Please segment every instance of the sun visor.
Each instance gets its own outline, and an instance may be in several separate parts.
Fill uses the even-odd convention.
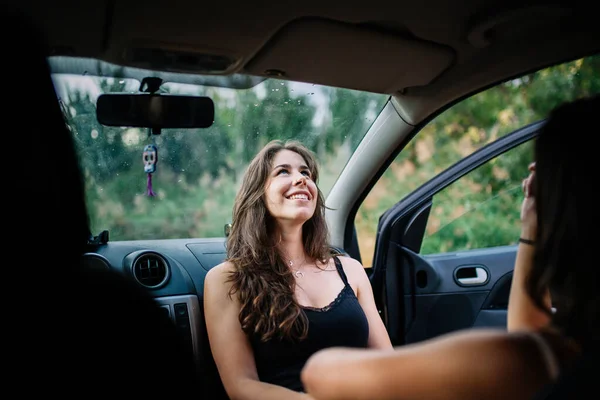
[[[409,38],[356,25],[316,18],[302,18],[291,22],[280,29],[243,68],[246,72],[256,75],[277,76],[287,79],[368,91],[393,94],[407,87],[426,85],[431,82],[453,63],[454,57],[453,51],[447,47]]]

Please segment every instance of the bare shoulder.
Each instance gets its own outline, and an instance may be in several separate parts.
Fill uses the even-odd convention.
[[[345,273],[350,281],[360,282],[366,279],[368,279],[363,265],[357,260],[351,257],[347,256],[337,256],[341,262]]]
[[[362,264],[357,260],[351,257],[347,256],[338,255],[337,257],[341,262],[343,267],[346,272],[357,271],[364,272],[364,268]]]
[[[205,296],[207,290],[211,293],[228,293],[231,287],[231,283],[228,282],[230,275],[233,271],[235,267],[231,262],[226,261],[210,269],[207,273],[205,277],[204,284]]]

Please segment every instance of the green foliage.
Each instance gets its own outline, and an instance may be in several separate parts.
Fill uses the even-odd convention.
[[[528,142],[501,155],[468,174],[437,194],[434,198],[430,220],[427,227],[428,231],[423,242],[421,253],[426,254],[500,246],[516,243],[520,230],[519,215],[522,198],[521,183],[527,172],[527,168],[532,156],[532,143]]]
[[[370,266],[373,253],[378,219],[381,214],[412,191],[437,174],[483,146],[510,132],[546,117],[555,106],[574,99],[600,93],[600,56],[596,55],[545,69],[518,79],[503,83],[473,96],[455,105],[441,114],[423,129],[395,160],[367,197],[358,212],[355,222],[364,265]],[[522,196],[520,185],[527,173],[527,166],[533,159],[531,144],[524,144],[490,162],[457,181],[435,196],[421,253],[428,254],[514,244],[519,232],[519,213]],[[577,132],[565,132],[570,135],[586,134]]]

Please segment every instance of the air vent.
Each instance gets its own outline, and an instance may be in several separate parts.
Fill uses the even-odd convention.
[[[110,262],[104,257],[98,254],[94,253],[87,253],[82,256],[82,263],[85,268],[95,270],[107,270],[111,269]]]
[[[169,267],[165,259],[157,254],[153,253],[145,253],[136,258],[132,266],[132,273],[137,282],[143,286],[152,289],[159,288],[167,282],[169,278]]]

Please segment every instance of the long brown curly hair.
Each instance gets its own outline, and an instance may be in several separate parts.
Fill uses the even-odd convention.
[[[275,233],[276,225],[265,204],[265,186],[271,171],[274,157],[280,150],[290,150],[302,156],[310,171],[312,179],[317,183],[318,177],[318,167],[313,153],[299,142],[274,140],[270,142],[254,157],[245,174],[234,204],[231,230],[227,240],[227,260],[233,264],[234,268],[228,279],[232,284],[229,294],[238,296],[241,307],[239,314],[239,321],[244,332],[249,335],[254,335],[264,342],[275,338],[296,340],[305,338],[308,330],[307,317],[295,299],[295,280],[290,269],[277,248],[278,237]],[[324,198],[321,191],[317,188],[317,202],[314,214],[303,226],[303,237],[304,247],[307,257],[327,263],[330,254],[328,232],[324,213],[325,209]]]

